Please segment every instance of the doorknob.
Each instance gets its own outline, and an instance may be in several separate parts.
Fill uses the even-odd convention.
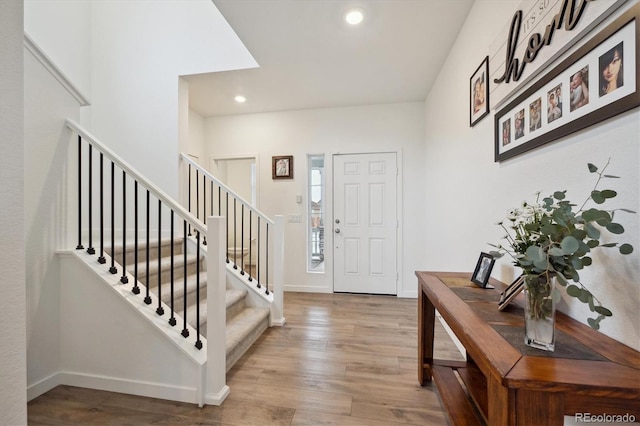
[[[335,228],[335,233],[338,234],[340,233],[340,229],[338,227],[336,230]]]
[[[338,224],[340,223],[340,220],[339,219],[335,219],[335,223]]]

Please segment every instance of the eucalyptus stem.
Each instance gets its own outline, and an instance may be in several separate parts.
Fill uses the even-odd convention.
[[[600,172],[596,172],[597,175],[598,173],[598,178],[590,194],[579,209],[578,213],[582,212],[585,206],[592,198],[591,193],[596,190],[603,176],[604,172],[608,166],[610,162],[610,157],[607,162]]]

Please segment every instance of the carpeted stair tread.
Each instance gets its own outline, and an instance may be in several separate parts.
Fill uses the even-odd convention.
[[[182,255],[174,257],[174,272],[178,272],[178,277],[183,277],[179,272],[183,267],[185,263]],[[138,278],[140,279],[146,277],[146,259],[138,262]],[[171,257],[162,257],[160,264],[161,271],[168,271],[171,266]],[[150,261],[149,266],[149,275],[152,276],[157,274],[158,270],[158,262],[157,259],[154,261]],[[195,264],[198,256],[194,254],[187,254],[187,265]],[[133,265],[127,266],[127,270],[133,273]],[[201,267],[204,266],[204,260],[201,258]]]
[[[206,297],[201,300],[199,305],[200,311],[200,332],[205,338],[207,333],[206,329],[207,319],[207,302]],[[193,297],[193,303],[188,306],[187,311],[187,322],[193,327],[197,329],[197,325],[196,320],[197,316],[196,303],[195,304],[196,299]],[[178,313],[181,317],[182,312]]]
[[[248,294],[247,290],[240,290],[232,288],[227,288],[226,291],[226,307],[228,308],[239,301],[243,299]]]
[[[244,301],[247,291],[228,288],[225,293],[227,312],[227,327],[234,317],[246,310]],[[206,293],[201,288],[201,292],[200,305],[199,303],[201,321],[200,326],[201,333],[206,336],[206,330],[208,306],[207,307]],[[188,299],[189,303],[187,310],[187,321],[192,327],[197,328],[196,319],[196,299],[195,293]],[[182,300],[174,305],[178,307],[178,316],[182,316]],[[236,312],[229,312],[233,310]]]
[[[265,308],[246,308],[227,323],[226,330],[226,336],[227,372],[246,351],[259,337],[269,324],[269,309]]]
[[[226,293],[226,318],[228,322],[240,313],[246,306],[245,299],[248,292],[247,290],[242,290],[230,288],[227,288]]]
[[[133,264],[135,259],[135,240],[126,241],[126,263],[129,265]],[[171,238],[165,238],[160,241],[161,253],[162,257],[170,256],[171,250]],[[138,255],[138,263],[146,259],[146,255],[147,245],[145,240],[138,240],[138,245],[137,249]],[[149,256],[150,260],[157,260],[158,256],[158,247],[159,245],[157,240],[153,240],[149,242]],[[122,265],[122,259],[123,245],[121,241],[114,246],[115,260]],[[173,240],[174,256],[182,255],[183,251],[183,239]],[[106,246],[105,252],[111,256],[111,248]]]
[[[171,243],[171,238],[164,238],[160,240],[160,244],[164,253],[170,253],[168,248],[165,252],[165,247],[170,247]],[[181,247],[183,246],[183,239],[174,239],[173,244],[175,245],[174,249],[174,253]],[[122,242],[117,242],[114,246],[114,252],[117,254],[122,253],[123,249],[123,245]],[[128,240],[126,243],[126,251],[134,251],[135,242],[134,240]],[[138,242],[138,250],[145,250],[147,246],[146,241],[147,240],[141,239]],[[150,240],[149,245],[151,252],[158,247],[158,240]],[[106,247],[105,251],[109,252],[110,248]]]
[[[190,300],[193,297],[195,301],[195,295],[198,282],[198,278],[196,274],[192,274],[187,276],[186,294]],[[180,277],[179,279],[174,279],[174,302],[182,299],[185,293],[184,278]],[[205,294],[205,300],[206,297],[207,271],[200,272],[199,280],[201,295]],[[171,295],[170,290],[170,283],[163,283],[163,293],[162,298],[165,303],[169,303]]]

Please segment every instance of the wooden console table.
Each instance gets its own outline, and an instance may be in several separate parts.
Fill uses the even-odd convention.
[[[556,352],[547,352],[525,346],[523,341],[524,317],[521,295],[503,311],[498,311],[497,306],[500,293],[506,286],[497,280],[490,279],[495,289],[483,289],[470,282],[471,273],[431,272],[416,272],[419,281],[418,298],[418,378],[421,385],[434,379],[442,402],[453,425],[563,425],[563,416],[626,415],[635,417],[635,421],[640,421],[640,353],[560,313],[556,317]],[[433,360],[435,309],[439,312],[467,351],[467,362]]]

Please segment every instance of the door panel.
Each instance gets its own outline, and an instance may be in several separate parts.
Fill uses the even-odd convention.
[[[334,155],[334,267],[334,291],[379,294],[397,294],[397,288],[397,176],[396,153],[391,153]]]

